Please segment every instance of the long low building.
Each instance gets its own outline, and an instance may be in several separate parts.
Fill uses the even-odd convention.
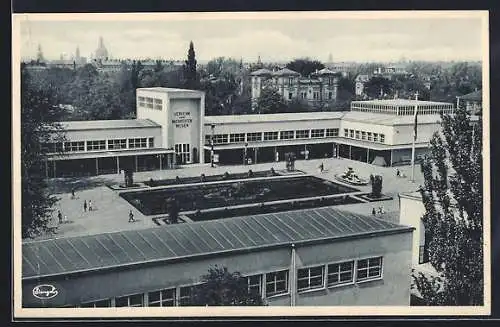
[[[349,112],[316,112],[258,115],[204,116],[205,98],[204,92],[189,90],[156,87],[137,89],[137,120],[107,120],[103,121],[63,122],[62,126],[66,132],[66,141],[60,142],[56,141],[46,144],[49,154],[46,166],[47,177],[57,177],[119,173],[124,170],[140,171],[172,168],[179,164],[206,163],[213,161],[219,164],[245,164],[286,160],[286,154],[291,153],[298,159],[341,157],[384,166],[410,163],[414,128],[414,110],[418,111],[417,137],[415,146],[417,159],[427,152],[430,139],[434,133],[440,129],[440,112],[453,113],[453,104],[435,102],[397,99],[391,100],[353,101]]]
[[[380,165],[390,166],[410,162],[414,128],[414,111],[416,106],[418,115],[417,138],[415,144],[416,156],[420,157],[428,151],[429,142],[433,134],[440,129],[440,112],[453,113],[453,104],[425,101],[396,99],[389,100],[355,101],[351,103],[351,110],[347,112],[314,112],[286,114],[209,116],[205,117],[205,158],[210,158],[212,150],[220,163],[234,163],[277,161],[285,160],[286,153],[293,153],[300,159],[335,157],[342,157]]]
[[[148,229],[29,242],[23,244],[22,275],[23,307],[125,307],[148,306],[192,306],[191,291],[201,283],[200,278],[215,264],[226,267],[232,272],[239,272],[247,278],[248,291],[258,293],[267,304],[284,306],[297,305],[374,305],[409,306],[410,294],[413,228],[368,216],[363,216],[328,207],[172,225]]]

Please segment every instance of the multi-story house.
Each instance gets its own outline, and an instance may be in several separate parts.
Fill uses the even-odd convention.
[[[339,74],[326,68],[315,72],[308,77],[304,77],[299,73],[289,69],[285,68],[277,71],[271,71],[267,69],[260,69],[251,73],[252,89],[252,107],[255,107],[263,89],[269,88],[273,88],[282,96],[285,101],[300,100],[310,105],[316,105],[332,103],[336,101],[337,97]]]

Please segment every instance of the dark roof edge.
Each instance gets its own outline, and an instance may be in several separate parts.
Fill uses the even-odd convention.
[[[206,258],[218,255],[223,255],[232,253],[236,254],[238,253],[253,252],[259,250],[267,250],[286,247],[294,244],[296,248],[299,246],[306,246],[326,243],[330,241],[334,242],[347,240],[350,239],[358,239],[379,236],[384,236],[413,232],[414,227],[406,226],[399,226],[388,229],[342,236],[329,237],[310,240],[296,241],[298,242],[289,241],[282,243],[232,250],[233,249],[185,256],[165,259],[156,259],[145,261],[102,267],[85,269],[71,272],[66,272],[42,275],[38,275],[22,277],[22,281],[27,281],[36,280],[40,281],[55,277],[72,276],[104,271],[111,271],[125,268],[126,269],[133,269],[134,267],[148,265],[155,265],[163,263],[171,263],[180,262],[194,258],[199,259]]]

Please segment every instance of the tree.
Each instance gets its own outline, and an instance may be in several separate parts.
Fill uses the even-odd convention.
[[[382,96],[386,94],[390,96],[393,92],[393,83],[388,79],[384,77],[374,76],[364,84],[364,92],[371,98],[380,98],[382,92]]]
[[[281,95],[275,90],[270,88],[263,89],[257,102],[256,111],[260,114],[265,114],[274,113],[285,112],[286,108],[286,105],[283,100]]]
[[[53,88],[34,83],[22,65],[21,70],[21,170],[22,192],[22,238],[34,237],[44,233],[50,233],[54,231],[50,224],[53,207],[58,201],[57,197],[48,194],[45,176],[45,167],[48,149],[41,144],[64,141],[64,130],[57,122],[63,114],[59,107]]]
[[[472,125],[470,116],[464,108],[457,108],[454,116],[442,115],[442,133],[433,135],[430,154],[420,165],[426,182],[420,191],[425,209],[425,213],[422,218],[430,262],[439,275],[439,279],[427,277],[420,273],[413,276],[415,284],[427,305],[483,305],[483,220],[482,167],[482,131],[481,124]]]
[[[309,76],[309,75],[317,70],[320,70],[326,67],[320,61],[314,60],[312,60],[308,58],[299,58],[301,59],[296,59],[288,63],[287,62],[286,68],[295,71],[299,73],[303,76]]]
[[[248,289],[247,279],[237,272],[230,273],[226,267],[220,267],[216,265],[214,267],[210,267],[207,274],[202,276],[202,284],[194,289],[193,296],[193,304],[200,306],[253,306],[264,305],[262,297],[257,293],[251,293]]]
[[[193,42],[191,40],[189,47],[187,60],[185,61],[184,70],[184,85],[186,89],[197,89],[198,87],[197,64]]]

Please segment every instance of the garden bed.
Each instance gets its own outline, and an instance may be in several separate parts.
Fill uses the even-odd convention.
[[[145,215],[157,215],[167,213],[169,199],[175,198],[178,204],[180,212],[201,210],[267,202],[317,197],[356,192],[360,190],[311,176],[299,176],[295,177],[287,177],[266,179],[230,181],[224,183],[192,185],[150,190],[150,189],[127,192],[123,192],[119,195]]]
[[[161,179],[157,180],[151,179],[149,181],[145,181],[144,184],[151,187],[162,186],[166,186],[188,184],[192,184],[208,182],[227,181],[249,178],[269,177],[274,176],[281,176],[281,172],[276,170],[274,174],[269,170],[264,171],[258,171],[252,172],[252,176],[250,177],[248,172],[238,173],[228,173],[228,175],[221,174],[217,175],[209,175],[204,177],[202,181],[202,176],[186,177],[182,177],[171,179]]]
[[[292,201],[275,204],[260,204],[252,206],[236,208],[226,208],[218,210],[213,210],[205,212],[200,211],[198,212],[186,215],[188,217],[194,221],[202,221],[211,220],[250,215],[254,215],[290,211],[294,210],[316,208],[339,205],[362,203],[361,201],[349,196],[341,196],[343,197],[327,198],[321,198],[312,200]]]
[[[379,197],[373,197],[372,198],[371,193],[367,193],[363,194],[359,194],[355,196],[358,197],[367,201],[371,202],[375,202],[391,200],[394,198],[392,197],[387,195],[381,194],[381,196]]]

